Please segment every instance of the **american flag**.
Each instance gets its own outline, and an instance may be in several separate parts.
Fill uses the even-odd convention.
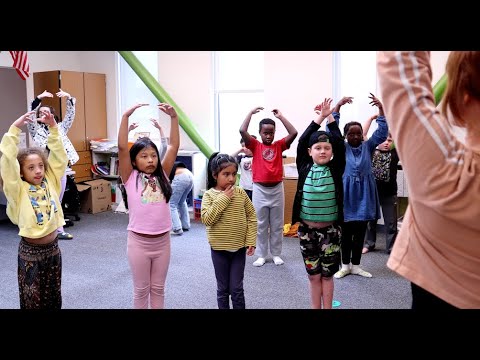
[[[13,59],[13,66],[16,70],[17,72],[24,81],[28,76],[29,78],[29,73],[30,69],[28,60],[27,53],[26,51],[9,51]]]

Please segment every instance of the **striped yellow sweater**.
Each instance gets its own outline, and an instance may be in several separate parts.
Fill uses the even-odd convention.
[[[235,187],[233,198],[230,198],[220,191],[213,189],[209,189],[204,195],[202,200],[201,219],[206,226],[207,235],[210,246],[215,250],[237,250],[244,247],[252,246],[256,246],[257,226],[257,219],[255,210],[251,201],[248,197],[244,190],[239,187]]]

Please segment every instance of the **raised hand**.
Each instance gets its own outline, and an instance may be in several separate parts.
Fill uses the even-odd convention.
[[[282,115],[283,114],[279,111],[281,110],[275,109],[273,109],[272,112],[275,117],[280,119],[280,118]]]
[[[37,96],[38,99],[41,99],[47,97],[52,98],[53,96],[53,94],[52,94],[46,90],[45,89],[42,93]]]
[[[132,115],[134,111],[141,107],[150,105],[146,103],[140,103],[133,106],[127,110],[125,112],[123,115],[128,117]]]
[[[150,119],[150,120],[155,128],[160,129],[158,130],[162,130],[162,126],[159,124],[157,119],[151,118]]]
[[[71,97],[69,93],[62,90],[63,89],[58,89],[60,90],[56,93],[56,96],[61,98],[62,97]]]
[[[376,96],[371,93],[370,93],[369,97],[371,100],[369,104],[373,105],[371,106],[376,106],[380,109],[383,109],[383,104],[381,102]]]
[[[262,110],[264,110],[264,107],[259,107],[261,106],[257,107],[251,110],[251,112],[250,112],[252,115],[257,113]]]
[[[129,125],[128,132],[129,132],[137,128],[139,125],[138,123],[132,123]]]
[[[315,113],[319,115],[323,118],[325,118],[329,116],[332,113],[333,109],[331,109],[331,104],[333,100],[332,98],[325,98],[323,102],[320,104],[316,105],[314,109]]]
[[[19,128],[29,122],[33,122],[36,121],[35,116],[35,112],[34,110],[26,113],[21,116],[16,120],[14,121],[13,125],[14,125]]]
[[[166,114],[173,118],[174,117],[178,117],[175,108],[167,103],[161,103],[157,105],[160,110],[162,111]]]
[[[337,106],[342,106],[348,103],[349,104],[353,103],[353,97],[343,97],[337,104]]]

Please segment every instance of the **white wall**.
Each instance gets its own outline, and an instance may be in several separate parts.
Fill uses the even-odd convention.
[[[182,110],[193,124],[199,134],[210,147],[214,150],[214,131],[213,127],[214,121],[213,96],[213,61],[212,52],[208,51],[198,51],[194,52],[182,51],[176,51],[172,52],[158,52],[158,73],[159,83]],[[181,142],[180,149],[185,150],[199,150],[188,137],[185,132],[181,129]],[[166,131],[169,132],[169,126]]]
[[[431,54],[432,76],[432,85],[435,85],[445,72],[445,67],[450,51],[432,51]]]
[[[265,106],[268,111],[278,108],[297,130],[299,134],[288,150],[283,153],[288,156],[296,156],[297,141],[301,134],[316,115],[313,110],[314,106],[320,103],[324,98],[333,96],[333,80],[332,63],[333,55],[331,51],[320,52],[294,51],[278,51],[276,52],[265,52]],[[276,120],[277,125],[275,138],[279,139],[288,134],[280,121]],[[275,120],[273,114],[271,118]]]
[[[328,51],[311,52],[280,51],[265,53],[265,106],[272,109],[278,107],[297,129],[300,134],[314,117],[313,106],[321,101],[324,97],[333,96],[332,52]],[[211,51],[178,51],[168,52],[160,51],[159,56],[159,82],[193,123],[202,138],[213,148],[214,144],[214,132],[213,85],[212,81],[213,67],[213,60]],[[28,51],[31,73],[39,71],[60,70],[105,73],[107,80],[107,125],[108,137],[115,139],[117,135],[118,123],[123,109],[118,109],[117,58],[118,54],[114,51],[86,52],[58,51]],[[433,51],[431,56],[434,85],[443,74],[449,51]],[[182,130],[181,148],[185,150],[196,150],[198,149]],[[1,51],[0,56],[0,66],[12,67],[12,59],[8,51]],[[26,79],[27,103],[33,99],[33,77]],[[297,143],[296,140],[285,154],[294,156]],[[284,127],[280,125],[277,129],[277,139],[286,134]],[[26,103],[25,110],[29,109]]]

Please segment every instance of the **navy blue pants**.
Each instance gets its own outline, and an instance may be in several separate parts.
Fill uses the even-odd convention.
[[[246,258],[246,248],[242,248],[234,252],[222,250],[217,250],[211,249],[211,254],[217,282],[217,301],[219,309],[229,309],[230,307],[229,301],[231,296],[232,305],[233,309],[245,309],[245,301],[243,283]]]

